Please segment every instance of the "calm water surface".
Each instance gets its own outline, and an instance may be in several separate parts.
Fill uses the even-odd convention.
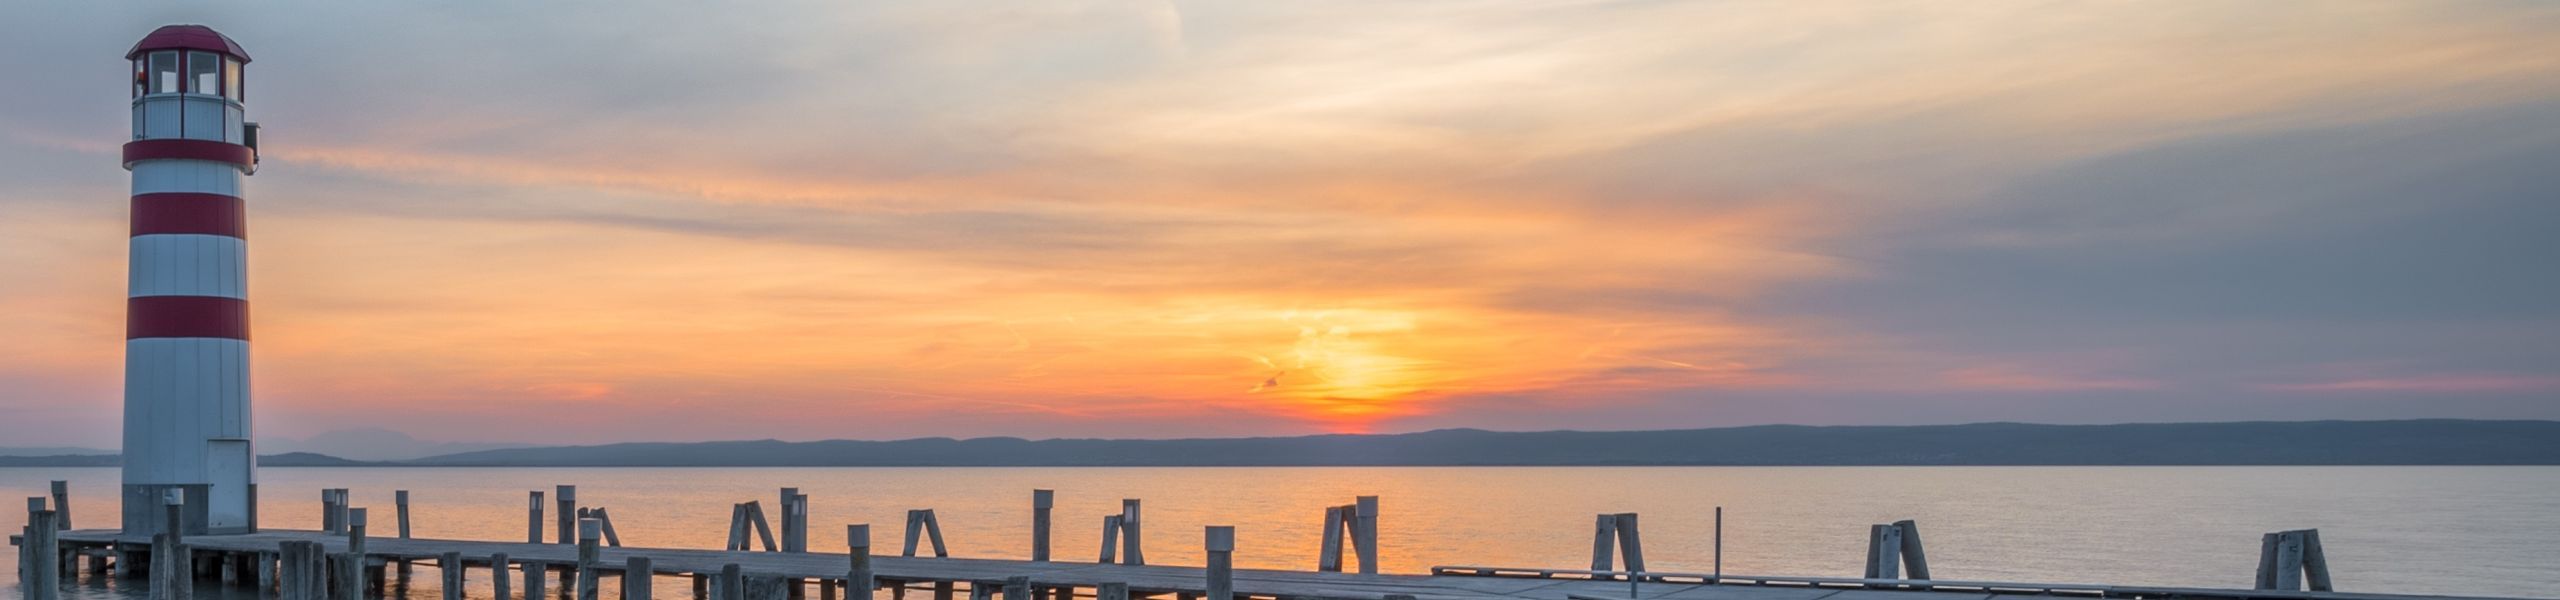
[[[356,506],[372,508],[375,535],[390,535],[393,490],[412,489],[415,536],[521,541],[526,492],[575,483],[583,505],[609,507],[626,545],[720,548],[732,503],[761,499],[771,511],[779,487],[798,487],[811,496],[813,550],[842,551],[843,523],[873,523],[876,549],[894,553],[906,509],[935,508],[955,557],[1027,557],[1030,489],[1057,489],[1055,558],[1090,561],[1098,551],[1101,519],[1127,498],[1144,499],[1149,562],[1199,565],[1201,526],[1236,526],[1239,567],[1313,568],[1323,508],[1366,494],[1382,495],[1381,542],[1387,572],[1421,572],[1435,565],[1588,567],[1594,513],[1639,512],[1651,569],[1707,572],[1713,565],[1713,506],[1726,506],[1724,566],[1728,573],[1833,576],[1859,575],[1868,524],[1916,518],[1924,534],[1935,576],[1950,579],[2248,587],[2262,532],[2319,527],[2340,588],[2344,591],[2560,597],[2560,467],[2289,467],[1505,468],[432,468],[390,469],[274,468],[261,471],[263,525],[281,528],[317,528],[321,487],[351,487]],[[118,474],[113,468],[0,468],[0,498],[42,495],[49,479],[72,481],[75,526],[112,527]],[[82,600],[133,600],[139,593],[83,580]],[[421,568],[405,594],[419,600],[435,599],[433,570]],[[9,597],[17,595],[13,571],[4,576]],[[227,599],[207,587],[203,600]],[[660,590],[687,590],[672,580]]]

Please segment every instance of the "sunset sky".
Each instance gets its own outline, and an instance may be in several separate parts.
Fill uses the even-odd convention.
[[[247,47],[250,119],[262,123],[263,163],[248,188],[256,419],[262,437],[381,425],[436,440],[543,443],[774,438],[1239,436],[1436,429],[1646,429],[1735,425],[2560,416],[2560,2],[1804,2],[652,2],[48,3],[12,6],[0,29],[0,331],[0,445],[115,445],[121,399],[128,181],[116,158],[127,133],[125,49],[162,23],[207,23]]]

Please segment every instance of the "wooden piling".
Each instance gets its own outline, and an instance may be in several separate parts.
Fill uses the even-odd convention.
[[[69,494],[67,480],[52,480],[50,484],[50,493],[52,501],[52,508],[56,513],[57,525],[56,529],[65,531],[73,529],[71,513],[68,500]]]
[[[1121,528],[1121,564],[1134,565],[1146,565],[1142,551],[1142,532],[1140,499],[1124,499],[1120,524]]]
[[[718,579],[714,582],[716,589],[715,600],[745,600],[746,596],[744,582],[740,565],[733,563],[724,565]]]
[[[1235,546],[1235,532],[1233,526],[1207,526],[1204,535],[1204,549],[1206,553],[1206,600],[1234,600],[1233,577],[1233,554]],[[1023,600],[1013,598],[1007,600]]]
[[[2328,566],[2317,529],[2307,529],[2299,532],[2303,538],[2303,563],[2310,591],[2321,592],[2334,591]]]
[[[252,555],[256,589],[262,591],[278,588],[279,585],[277,567],[278,553],[264,552],[257,552]]]
[[[849,568],[846,580],[846,600],[872,600],[876,587],[876,581],[871,558],[872,537],[868,523],[847,525]]]
[[[20,585],[29,600],[56,600],[60,598],[62,566],[62,556],[59,538],[61,513],[53,508],[31,512],[25,533],[21,540],[21,551],[26,557],[26,569],[20,573]],[[43,500],[32,499],[31,505]]]
[[[529,491],[527,543],[532,544],[543,544],[543,531],[545,526],[543,516],[545,508],[544,497],[544,491]]]
[[[513,578],[511,572],[511,557],[505,553],[494,553],[489,559],[494,600],[511,600]]]
[[[598,600],[600,594],[597,588],[599,581],[601,523],[595,518],[581,519],[577,524],[577,563],[575,570],[576,600]]]
[[[322,589],[327,575],[319,568],[320,543],[305,541],[287,541],[279,544],[278,591],[280,600],[326,600]]]
[[[1103,519],[1103,531],[1101,537],[1101,545],[1098,562],[1102,564],[1115,564],[1117,560],[1118,538],[1122,528],[1120,515],[1110,515]]]
[[[1891,524],[1898,532],[1901,558],[1907,574],[1907,579],[1918,580],[1932,580],[1928,566],[1924,548],[1914,520],[1902,520]]]
[[[772,528],[759,503],[752,501],[746,504],[747,516],[765,551],[770,552],[778,551],[779,547]]]
[[[2302,589],[2303,562],[2303,539],[2299,532],[2284,532],[2279,535],[2276,562],[2275,589],[2283,591],[2297,591]]]
[[[411,539],[410,500],[410,492],[406,490],[395,490],[395,502],[397,533],[397,537],[401,539]]]
[[[1323,533],[1321,539],[1319,560],[1317,570],[1321,572],[1338,572],[1342,570],[1344,531],[1347,526],[1347,510],[1341,506],[1328,506],[1325,512]]]
[[[1054,503],[1054,491],[1046,489],[1034,489],[1033,494],[1033,514],[1032,525],[1031,560],[1037,562],[1046,562],[1050,560],[1051,533],[1051,520]]]
[[[1359,564],[1359,574],[1377,574],[1379,565],[1380,551],[1378,544],[1379,501],[1377,496],[1357,496],[1355,504],[1354,526],[1355,543]]]
[[[446,600],[464,600],[464,566],[459,552],[446,552],[441,555],[438,566],[441,576],[442,598]]]
[[[621,547],[622,545],[612,520],[607,509],[600,507],[593,510],[589,513],[601,523],[604,544],[608,547]]]
[[[365,560],[368,554],[366,546],[368,525],[367,510],[362,508],[351,508],[346,511],[347,518],[346,525],[346,538],[349,552],[355,554],[360,561]]]
[[[1870,526],[1870,545],[1868,555],[1868,564],[1863,578],[1870,579],[1900,579],[1900,531],[1891,525],[1876,524]]]
[[[805,504],[806,496],[800,493],[798,488],[787,487],[780,490],[780,502],[778,506],[782,513],[781,551],[789,553],[806,553],[806,530],[807,512]]]
[[[784,578],[776,576],[751,576],[744,578],[744,588],[745,596],[743,600],[786,600],[788,596]]]
[[[1030,600],[1031,585],[1027,576],[1013,576],[1007,578],[1003,585],[1003,600]]]
[[[622,587],[622,600],[651,600],[654,575],[652,559],[646,556],[634,556],[627,558],[623,574]]]
[[[547,600],[548,568],[547,564],[532,560],[525,560],[520,569],[523,575],[523,600]]]
[[[1616,533],[1616,520],[1610,514],[1599,514],[1595,522],[1595,531],[1592,544],[1592,555],[1591,571],[1612,571],[1614,566],[1614,552]],[[1601,578],[1615,579],[1613,576],[1602,575]]]
[[[575,516],[577,505],[574,485],[555,485],[555,501],[557,505],[557,539],[560,544],[576,544],[577,520]]]
[[[1124,582],[1104,582],[1097,585],[1096,600],[1130,600],[1130,594],[1129,585]]]
[[[1613,516],[1619,547],[1620,561],[1631,576],[1648,571],[1642,550],[1638,513],[1621,513]]]
[[[2275,590],[2278,548],[2281,536],[2279,533],[2262,534],[2260,557],[2253,584],[2253,589],[2262,590]]]
[[[366,599],[366,593],[369,588],[364,556],[351,552],[337,554],[336,560],[339,580],[338,598],[343,599]]]
[[[734,503],[727,542],[724,550],[733,551],[739,551],[748,549],[748,538],[750,526],[747,522],[746,503]]]
[[[936,512],[932,509],[922,509],[921,516],[925,531],[933,549],[934,558],[948,558],[949,554]]]

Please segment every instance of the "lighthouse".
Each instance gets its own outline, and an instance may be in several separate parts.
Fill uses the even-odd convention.
[[[244,181],[256,169],[256,124],[244,122],[247,53],[231,39],[202,25],[170,25],[151,32],[130,50],[132,138],[122,147],[122,160],[131,177],[131,223],[122,453],[122,529],[128,533],[157,533],[167,528],[166,500],[183,501],[183,530],[189,533],[247,532],[256,529],[255,457],[251,440]]]

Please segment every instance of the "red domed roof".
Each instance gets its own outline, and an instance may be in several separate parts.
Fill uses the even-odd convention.
[[[206,26],[189,24],[164,26],[155,30],[139,41],[127,55],[127,59],[132,59],[147,51],[177,49],[219,52],[237,58],[244,63],[249,62],[250,58],[236,42]]]

